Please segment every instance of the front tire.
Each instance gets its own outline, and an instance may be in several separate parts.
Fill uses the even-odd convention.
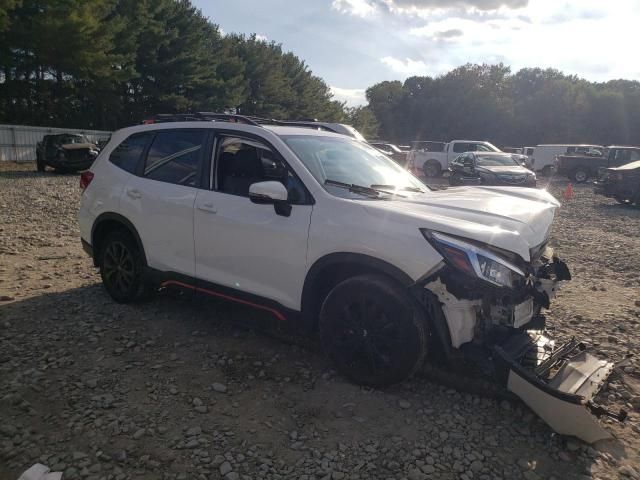
[[[367,274],[348,278],[333,288],[323,303],[320,314],[320,337],[324,351],[334,364],[337,370],[355,383],[375,387],[383,387],[398,383],[412,376],[423,364],[427,351],[427,326],[423,316],[405,290],[382,275]]]
[[[577,183],[583,183],[587,181],[589,177],[589,171],[583,168],[577,168],[573,170],[571,174],[571,178]]]
[[[129,303],[137,301],[146,296],[146,286],[143,280],[143,273],[144,261],[141,253],[131,235],[124,231],[117,230],[108,234],[102,245],[99,257],[99,268],[104,287],[112,298],[119,303]]]

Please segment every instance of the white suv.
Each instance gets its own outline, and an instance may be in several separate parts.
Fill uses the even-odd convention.
[[[525,330],[544,327],[540,310],[548,307],[558,281],[570,278],[565,264],[545,248],[558,202],[547,191],[512,187],[462,187],[434,192],[379,151],[350,137],[311,128],[218,121],[196,121],[137,126],[117,131],[80,183],[84,190],[79,215],[82,243],[99,269],[107,292],[118,302],[138,301],[147,291],[172,285],[252,306],[318,334],[328,355],[342,373],[360,384],[383,386],[404,380],[419,368],[429,352],[446,360],[484,352],[487,359],[503,354],[508,365],[524,363],[523,337],[533,349],[535,341]]]

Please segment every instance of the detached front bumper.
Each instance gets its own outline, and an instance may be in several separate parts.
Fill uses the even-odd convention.
[[[613,363],[596,357],[587,351],[587,347],[574,339],[559,347],[555,347],[555,342],[540,332],[529,332],[522,335],[513,337],[503,345],[496,345],[493,349],[495,363],[498,369],[498,373],[507,389],[519,397],[557,433],[577,437],[588,443],[610,438],[610,433],[598,422],[598,418],[606,416],[623,422],[628,414],[624,411],[613,413],[595,403],[594,399],[615,367]]]

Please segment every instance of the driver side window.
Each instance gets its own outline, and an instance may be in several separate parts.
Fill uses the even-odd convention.
[[[277,181],[283,184],[288,192],[288,202],[292,204],[302,204],[307,203],[307,193],[301,182],[269,147],[260,141],[247,138],[227,136],[218,138],[215,160],[212,165],[212,171],[213,189],[226,194],[249,197],[249,187],[255,183],[267,181]]]

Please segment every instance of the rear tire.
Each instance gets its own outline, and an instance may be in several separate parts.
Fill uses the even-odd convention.
[[[148,289],[143,280],[144,261],[136,243],[128,232],[121,230],[117,230],[108,234],[101,246],[98,263],[103,284],[110,296],[118,303],[129,303],[141,300],[147,295]]]
[[[40,172],[44,172],[46,167],[42,161],[41,157],[38,153],[37,155],[36,162],[37,171]]]
[[[575,169],[574,169],[571,174],[571,178],[574,182],[579,183],[583,183],[587,181],[589,177],[589,171],[583,168],[579,167]]]
[[[431,178],[436,178],[442,176],[442,170],[440,164],[436,161],[432,160],[428,160],[423,166],[423,172],[426,177]]]
[[[382,275],[367,274],[348,278],[333,288],[324,301],[320,314],[320,337],[324,351],[334,364],[337,370],[355,383],[375,387],[383,387],[398,383],[410,377],[423,365],[427,350],[427,326],[423,316],[405,290]]]

